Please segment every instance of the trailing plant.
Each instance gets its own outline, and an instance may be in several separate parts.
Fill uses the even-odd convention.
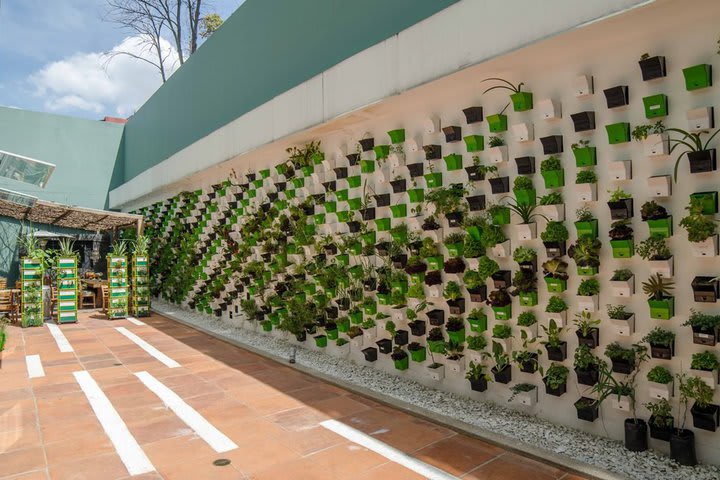
[[[548,313],[559,313],[567,310],[568,308],[567,303],[560,297],[555,295],[551,296],[546,307],[545,311]]]
[[[649,300],[662,300],[666,298],[671,297],[671,293],[674,288],[674,282],[663,278],[661,274],[657,273],[656,275],[650,277],[647,281],[642,283],[643,292],[647,295]]]
[[[600,285],[598,280],[594,278],[588,278],[582,280],[579,286],[577,291],[577,295],[582,296],[591,296],[599,294],[600,289]]]
[[[650,344],[654,346],[670,347],[673,343],[675,339],[675,333],[660,327],[655,327],[643,337],[642,341]]]
[[[667,245],[665,237],[654,235],[640,242],[636,247],[636,253],[643,259],[653,261],[666,260],[672,257],[672,253]]]
[[[510,389],[511,395],[508,400],[509,403],[514,400],[519,393],[524,393],[529,392],[537,388],[535,385],[528,383],[521,383],[513,385]]]

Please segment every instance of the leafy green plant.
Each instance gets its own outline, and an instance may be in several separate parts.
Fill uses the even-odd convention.
[[[587,169],[585,170],[581,170],[577,172],[576,179],[576,184],[592,184],[597,183],[598,180],[595,171],[591,169]]]
[[[489,139],[488,144],[489,142],[489,147],[492,148],[503,146],[506,144],[504,139],[502,136],[496,135],[498,136],[491,136]],[[496,166],[494,171],[498,171]]]
[[[458,283],[454,281],[451,281],[446,284],[444,291],[444,298],[448,300],[454,301],[462,297],[462,292]]]
[[[653,134],[660,134],[665,131],[665,127],[662,121],[659,121],[654,124],[650,125],[638,125],[634,127],[631,133],[632,138],[636,141],[642,141],[647,139],[648,135]]]
[[[683,156],[694,152],[698,152],[708,150],[710,143],[720,131],[718,130],[711,134],[706,130],[698,132],[688,132],[682,129],[676,128],[667,128],[666,132],[673,132],[679,134],[680,138],[669,137],[670,146],[669,155],[679,148],[683,151],[677,157],[674,169],[674,180],[677,182],[678,173],[680,162]],[[710,135],[704,143],[701,137],[704,135]]]
[[[576,218],[578,222],[589,222],[593,220],[594,220],[594,216],[592,212],[589,208],[590,207],[583,207],[581,208],[576,210]]]
[[[538,203],[543,206],[550,205],[560,205],[564,203],[564,201],[561,192],[551,192],[539,198]]]
[[[510,365],[510,357],[505,351],[500,343],[493,341],[492,344],[492,357],[495,364],[495,369],[497,373],[501,372]]]
[[[702,408],[706,408],[713,402],[714,390],[704,382],[701,378],[692,376],[680,384],[680,390],[682,394],[688,398],[695,400],[695,406]]]
[[[462,202],[463,198],[467,193],[465,186],[461,184],[453,184],[447,187],[438,187],[433,189],[425,194],[425,203],[434,205],[436,214],[446,215],[449,213],[464,211],[466,207]]]
[[[507,339],[512,337],[512,331],[511,326],[505,323],[499,323],[494,326],[492,331],[493,333],[493,338],[502,339]]]
[[[657,401],[645,403],[644,407],[648,409],[652,417],[653,423],[657,428],[672,428],[674,421],[672,415],[672,407],[668,401],[664,398]]]
[[[549,313],[559,313],[567,310],[568,308],[567,303],[560,297],[555,295],[551,296],[546,307],[545,311]]]
[[[582,296],[591,296],[599,294],[600,290],[600,285],[597,279],[593,278],[582,279],[577,291],[577,295]]]
[[[463,275],[463,282],[466,288],[470,290],[474,290],[482,286],[486,283],[478,271],[472,270],[466,270]]]
[[[647,281],[642,283],[643,292],[652,300],[662,300],[671,296],[671,293],[674,288],[674,282],[664,279],[660,273],[650,277]]]
[[[574,356],[574,368],[583,371],[594,370],[602,363],[601,359],[595,355],[589,345],[581,343],[575,351]]]
[[[626,311],[627,306],[623,305],[607,305],[607,314],[610,319],[621,320],[626,320],[632,316],[632,313]]]
[[[666,260],[672,257],[672,253],[667,245],[665,238],[660,236],[652,236],[639,243],[636,247],[636,253],[645,260],[655,261],[662,260]]]
[[[689,211],[689,215],[681,219],[680,226],[687,230],[689,242],[701,242],[706,240],[716,233],[717,224],[712,217],[703,214],[702,199],[691,197],[690,205],[685,209]]]
[[[617,361],[634,362],[636,355],[636,350],[633,348],[627,348],[623,347],[617,342],[611,342],[606,348],[604,353],[609,359]]]
[[[569,369],[565,366],[559,363],[553,362],[546,372],[545,381],[548,387],[555,390],[566,384],[569,374]]]
[[[611,195],[609,199],[610,202],[617,202],[626,199],[631,199],[632,195],[626,192],[619,187],[618,187],[614,190],[608,192],[612,194]]]
[[[540,165],[540,171],[542,172],[562,170],[562,165],[560,159],[557,155],[551,155],[542,161]]]
[[[475,336],[469,336],[466,340],[468,349],[475,351],[480,351],[486,348],[487,345],[487,341],[484,336],[479,335]]]
[[[645,202],[641,207],[641,218],[644,220],[656,219],[667,218],[668,214],[666,209],[653,200]]]
[[[550,319],[549,324],[547,325],[540,325],[543,330],[546,338],[542,343],[547,346],[555,348],[559,348],[562,342],[560,336],[565,329],[558,326],[554,319]]]
[[[563,222],[557,221],[548,222],[544,231],[540,235],[543,242],[563,242],[567,241],[569,237],[569,233]]]
[[[513,186],[513,190],[517,191],[518,190],[526,190],[535,189],[531,178],[526,176],[519,176],[515,178]]]
[[[711,351],[704,351],[702,352],[698,352],[693,354],[691,360],[691,368],[697,370],[710,371],[717,370],[720,366],[720,362],[717,357],[715,353]]]
[[[615,270],[611,278],[611,281],[626,281],[632,278],[634,274],[631,270],[627,269],[617,269],[619,270]]]
[[[601,321],[600,319],[593,319],[590,312],[583,311],[575,314],[574,324],[577,328],[582,337],[588,337],[593,329],[597,328],[600,325]]]
[[[481,240],[483,244],[487,248],[491,248],[506,241],[507,237],[500,226],[492,225],[482,231],[481,236]]]
[[[476,239],[468,234],[467,236],[465,236],[463,253],[466,258],[476,258],[485,255],[485,246],[481,240]]]
[[[673,381],[673,376],[671,372],[666,368],[660,365],[655,365],[647,374],[647,380],[651,382],[662,384],[667,384]]]
[[[532,292],[537,290],[537,285],[536,287],[537,279],[535,274],[528,270],[520,269],[513,275],[512,285],[518,293],[527,293]],[[515,295],[515,292],[512,294]]]
[[[582,148],[586,148],[590,146],[590,141],[586,139],[582,139],[577,142],[572,144],[571,147],[572,150],[576,150]]]
[[[518,315],[517,322],[518,326],[529,327],[537,323],[537,319],[535,315],[532,311],[525,311]]]
[[[529,247],[521,246],[516,248],[513,252],[513,257],[514,261],[520,264],[525,263],[531,262],[537,258],[537,253],[535,249]]]
[[[581,237],[577,239],[576,243],[570,246],[568,250],[568,256],[574,259],[577,265],[581,267],[592,267],[597,268],[600,264],[600,257],[601,241],[595,238],[585,237]]]
[[[564,280],[568,278],[567,271],[568,264],[559,257],[555,257],[543,263],[542,266],[544,275],[550,277],[557,279]]]
[[[482,363],[470,362],[465,376],[467,380],[477,381],[483,378],[490,381],[490,377],[485,371],[486,368]]]
[[[689,326],[706,332],[715,330],[720,324],[720,315],[701,312],[691,309],[691,313],[687,321],[683,322],[683,326]]]
[[[670,347],[673,343],[675,339],[675,333],[660,327],[655,327],[643,337],[642,341],[648,343],[653,346]]]
[[[422,245],[419,252],[420,256],[423,258],[435,257],[439,255],[439,249],[437,243],[430,238],[425,236],[422,241]]]
[[[512,301],[511,297],[505,289],[499,289],[491,292],[488,296],[486,303],[494,307],[503,307],[509,305]]]
[[[463,232],[456,232],[448,235],[444,238],[444,244],[447,245],[459,244],[463,244],[466,236],[467,235]]]

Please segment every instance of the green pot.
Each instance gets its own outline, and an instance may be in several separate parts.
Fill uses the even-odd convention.
[[[362,234],[361,238],[362,242],[366,245],[374,245],[376,242],[376,232],[374,231],[369,231],[363,234]]]
[[[484,150],[484,137],[481,135],[471,135],[463,138],[466,145],[467,152],[476,152]]]
[[[665,238],[671,237],[673,233],[673,229],[672,216],[661,219],[651,219],[647,220],[650,236],[659,236]]]
[[[620,122],[614,124],[606,125],[605,127],[608,137],[608,143],[613,144],[625,143],[630,141],[630,124],[627,122]]]
[[[404,294],[407,293],[408,289],[408,283],[406,277],[404,280],[396,281],[391,282],[391,289],[393,293],[395,293],[399,292]]]
[[[272,331],[273,327],[273,324],[269,321],[262,323],[262,327],[263,331],[268,332]]]
[[[361,242],[356,241],[352,243],[348,247],[350,254],[355,255],[361,255],[362,251],[362,246]]]
[[[328,213],[335,213],[337,210],[337,204],[334,200],[329,202],[325,202],[324,204],[325,212]]]
[[[708,87],[712,85],[711,69],[711,65],[707,64],[699,64],[694,66],[683,69],[683,74],[685,81],[686,90],[690,91]]]
[[[373,173],[375,170],[375,161],[373,160],[361,160],[360,163],[361,169],[361,173],[366,174]],[[376,149],[380,147],[375,147]],[[385,158],[383,157],[378,157],[381,158]]]
[[[336,322],[337,327],[337,331],[342,333],[346,333],[348,332],[350,327],[350,323],[351,323],[349,318],[345,318],[341,320],[339,318]]]
[[[646,97],[643,97],[643,102],[645,111],[645,115],[648,119],[666,116],[668,113],[668,97],[664,94],[657,94]]]
[[[253,199],[251,198],[256,198],[257,194],[257,191],[255,190],[250,190],[246,193],[248,194],[248,198]]]
[[[424,282],[425,276],[425,272],[419,272],[417,273],[413,273],[409,275],[411,280],[414,284],[421,284]]]
[[[313,164],[317,165],[321,164],[325,159],[325,154],[322,152],[318,152],[314,154],[313,154],[312,158]]]
[[[348,201],[349,197],[349,190],[347,189],[342,189],[335,192],[335,196],[338,202],[339,201]]]
[[[390,206],[391,211],[393,216],[393,218],[403,218],[407,216],[407,205],[405,204],[397,204],[399,205],[394,205]]]
[[[509,208],[505,207],[506,208],[499,209],[492,214],[492,223],[495,225],[505,225],[510,224],[511,213]]]
[[[650,308],[650,318],[657,319],[668,320],[674,316],[674,297],[670,297],[662,300],[647,300]]]
[[[268,169],[262,169],[264,170],[260,170],[259,173],[263,179],[269,178],[270,174],[270,170]]]
[[[578,238],[583,237],[588,237],[594,239],[598,237],[598,223],[597,219],[593,219],[593,220],[585,222],[586,221],[574,223],[577,233]]]
[[[468,318],[468,322],[470,326],[471,331],[478,333],[481,333],[487,330],[487,315],[483,314],[481,318]]]
[[[312,165],[308,165],[303,167],[302,166],[301,170],[304,176],[307,177],[311,176],[314,172],[314,166]]]
[[[480,228],[476,226],[470,226],[465,228],[470,237],[475,240],[480,241],[482,232]]]
[[[362,323],[363,319],[363,311],[357,311],[349,314],[349,322],[355,325]],[[374,302],[371,306],[374,308],[366,308],[366,312],[368,315],[376,313],[377,306]],[[368,313],[367,309],[368,310],[373,310],[372,313]],[[366,305],[365,307],[370,307],[370,305]]]
[[[507,131],[507,116],[500,114],[493,115],[487,116],[487,120],[489,127],[490,132],[496,133],[503,132]]]
[[[462,243],[456,243],[454,244],[447,244],[446,247],[448,251],[448,254],[452,257],[461,257],[463,256],[464,248],[464,244]]]
[[[358,279],[362,278],[363,274],[363,267],[360,265],[355,265],[357,266],[350,267],[348,271],[348,272],[352,278],[357,279]]]
[[[388,145],[376,145],[373,149],[378,160],[387,158],[390,152],[390,146]],[[370,172],[362,172],[365,173],[372,173]],[[373,170],[374,172],[374,168],[373,166]]]
[[[631,258],[634,254],[634,242],[631,238],[630,240],[610,240],[613,254],[613,258]]]
[[[400,360],[394,360],[394,363],[395,369],[400,370],[407,370],[409,366],[409,357],[407,356]]]
[[[352,198],[347,201],[350,210],[355,211],[359,210],[361,208],[362,204],[362,199],[360,198]]]
[[[444,257],[442,256],[436,256],[432,257],[428,257],[425,259],[429,270],[442,270],[444,267]]]
[[[362,179],[360,175],[355,175],[357,176],[352,176],[347,178],[348,186],[351,188],[356,188],[360,187],[362,183]]]
[[[291,199],[295,198],[296,195],[295,190],[291,189],[290,189],[283,192],[285,194],[285,198],[287,199]]]
[[[348,266],[349,264],[349,254],[339,254],[335,256],[337,264],[343,266]]]
[[[456,331],[447,331],[447,334],[450,341],[455,342],[459,344],[461,344],[465,342],[465,330],[463,327],[463,329]]]
[[[515,195],[517,203],[520,205],[536,205],[536,189],[522,189],[520,190],[515,190],[513,191]]]
[[[550,189],[563,187],[565,183],[564,174],[564,170],[553,170],[541,172],[545,184],[545,188]]]
[[[283,163],[283,164],[276,165],[275,168],[276,172],[280,175],[284,175],[287,170],[287,164]]]
[[[365,314],[370,315],[375,315],[377,312],[377,304],[374,302],[370,304],[363,304],[362,308]]]
[[[258,180],[254,180],[252,183],[255,188],[255,189],[259,189],[263,187],[263,179],[256,179]],[[217,206],[214,207],[217,208]],[[213,211],[212,209],[211,211]]]
[[[376,294],[379,304],[387,306],[392,304],[392,298],[391,300],[392,295],[389,293],[378,293]]]
[[[427,342],[428,348],[432,353],[444,353],[445,351],[445,344],[444,340],[440,340],[432,341],[428,340]]]
[[[460,170],[463,168],[463,160],[462,155],[458,154],[451,154],[444,157],[445,162],[447,171],[451,171]]]
[[[387,132],[388,136],[390,137],[391,141],[392,144],[396,144],[401,143],[405,141],[405,129],[395,129],[397,130],[392,130]]]
[[[352,212],[350,211],[338,211],[340,212],[336,212],[336,214],[338,222],[342,223],[346,223],[351,221],[352,219]]]
[[[424,201],[424,189],[420,188],[415,188],[417,189],[411,189],[407,191],[410,203],[420,203]]]
[[[597,274],[599,270],[599,268],[598,267],[586,266],[578,266],[577,269],[578,275],[583,276],[592,276]]]
[[[441,187],[443,182],[442,173],[440,172],[435,172],[433,173],[425,174],[424,177],[426,181],[427,188],[434,188]]]
[[[415,362],[424,362],[426,359],[426,349],[427,348],[423,347],[417,350],[408,350],[410,354],[410,358]]]
[[[338,338],[339,333],[337,328],[335,329],[331,329],[325,330],[326,335],[328,340],[337,340]]]
[[[495,315],[496,320],[508,320],[512,318],[512,304],[507,304],[509,305],[499,307],[493,306],[492,309]]]
[[[532,92],[517,92],[509,96],[513,104],[513,108],[515,112],[519,112],[531,110],[533,107],[533,96]]]
[[[316,293],[317,288],[315,284],[313,283],[307,283],[302,286],[303,291],[308,295],[312,295]]]
[[[395,232],[391,232],[391,237],[394,242],[399,243],[404,245],[407,244],[407,231],[399,231]]]
[[[576,167],[587,167],[596,165],[596,147],[584,147],[580,148],[576,148],[572,149],[576,162]]]
[[[382,218],[378,219],[375,219],[376,229],[378,231],[389,231],[391,228],[391,219],[387,218]]]
[[[544,279],[549,292],[555,293],[559,293],[564,292],[567,288],[567,279],[562,279],[546,276]]]
[[[324,335],[319,335],[314,337],[315,341],[317,347],[324,348],[328,345],[327,344],[328,337]]]
[[[326,219],[326,215],[324,214],[316,214],[313,216],[313,220],[316,225],[319,225],[324,224]]]
[[[520,300],[520,306],[530,307],[534,306],[538,304],[538,291],[533,291],[531,292],[520,292],[519,296]]]
[[[303,177],[296,177],[292,179],[292,183],[295,188],[300,188],[304,187],[305,183],[305,178]]]
[[[710,192],[698,192],[690,195],[691,198],[697,198],[701,199],[702,208],[702,213],[706,215],[712,215],[718,213],[718,191],[712,191]]]

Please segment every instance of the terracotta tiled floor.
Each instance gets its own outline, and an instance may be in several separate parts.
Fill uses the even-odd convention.
[[[106,321],[100,314],[83,312],[79,324],[60,326],[75,352],[61,353],[47,328],[22,329],[10,327],[6,350],[0,354],[0,479],[27,480],[65,479],[80,480],[108,480],[131,478],[72,373],[83,370],[89,371],[154,466],[157,472],[131,477],[135,479],[274,479],[311,480],[348,479],[422,479],[420,475],[319,425],[324,420],[335,419],[450,474],[467,479],[499,480],[546,479],[581,480],[563,471],[380,404],[195,331],[159,316],[143,319],[147,325],[135,325],[126,320]],[[133,374],[142,370],[150,373],[239,446],[233,450],[218,454]],[[180,368],[168,368],[114,328],[123,326],[180,364]],[[28,379],[25,356],[39,353],[46,377]],[[230,459],[230,466],[218,467],[212,463],[219,458]]]

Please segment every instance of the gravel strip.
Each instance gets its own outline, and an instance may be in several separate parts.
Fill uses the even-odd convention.
[[[555,453],[554,458],[566,459],[587,464],[600,470],[589,469],[587,473],[602,476],[602,471],[611,473],[618,478],[627,478],[635,480],[656,480],[661,479],[716,480],[720,478],[720,468],[708,465],[681,467],[668,457],[653,450],[639,453],[627,451],[622,443],[556,424],[493,403],[480,401],[463,396],[430,388],[408,379],[401,378],[372,368],[356,364],[323,352],[297,348],[296,364],[347,384],[373,391],[424,410],[435,419],[439,415],[470,426],[468,430],[472,432],[474,426],[512,440],[512,445],[522,452],[524,446],[535,452],[542,450]],[[288,358],[293,347],[297,344],[272,336],[230,325],[215,317],[184,308],[156,298],[153,302],[153,309],[159,313],[169,315],[225,338],[277,357]]]

